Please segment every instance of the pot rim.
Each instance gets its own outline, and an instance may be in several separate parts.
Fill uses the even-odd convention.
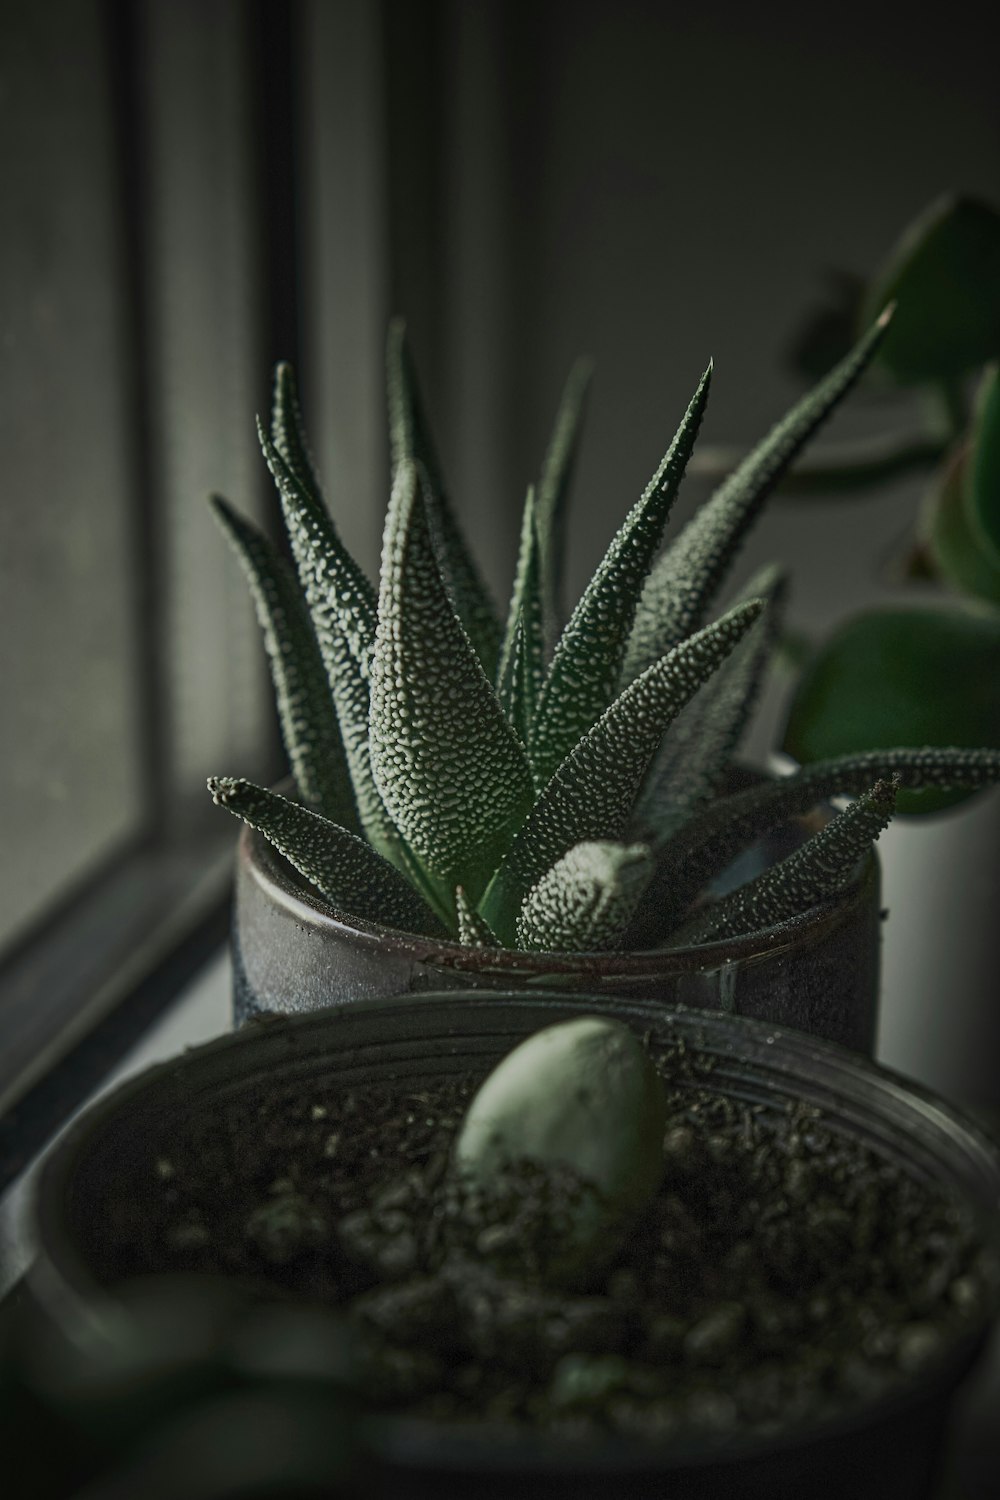
[[[723,1085],[734,1077],[759,1075],[766,1093],[779,1100],[791,1094],[852,1104],[824,1122],[859,1140],[866,1107],[886,1126],[883,1143],[922,1140],[926,1167],[933,1137],[943,1150],[949,1138],[960,1142],[969,1159],[967,1175],[958,1183],[941,1162],[931,1177],[974,1210],[987,1248],[1000,1253],[1000,1143],[976,1122],[926,1088],[839,1045],[751,1018],[675,1005],[575,993],[450,991],[363,1000],[301,1015],[271,1019],[188,1050],[179,1057],[151,1067],[101,1098],[71,1125],[44,1162],[34,1193],[33,1211],[41,1254],[29,1272],[29,1286],[62,1318],[92,1320],[95,1306],[114,1304],[114,1290],[97,1280],[71,1242],[66,1223],[70,1187],[76,1166],[117,1116],[184,1073],[231,1058],[259,1062],[255,1070],[244,1069],[246,1087],[282,1069],[303,1071],[314,1054],[333,1068],[364,1067],[366,1058],[412,1056],[414,1039],[424,1041],[428,1063],[448,1055],[476,1063],[461,1047],[463,1038],[484,1041],[483,1057],[501,1033],[513,1044],[528,1032],[517,1024],[517,1012],[535,1012],[539,1028],[575,1014],[609,1014],[661,1039],[677,1034],[718,1060],[713,1076]],[[586,1468],[623,1474],[755,1461],[788,1450],[806,1449],[885,1422],[920,1402],[943,1397],[967,1371],[997,1310],[989,1303],[964,1335],[954,1338],[922,1369],[894,1380],[889,1390],[838,1413],[770,1433],[749,1432],[727,1439],[691,1437],[662,1441],[609,1436],[572,1440],[497,1426],[437,1424],[397,1415],[372,1415],[368,1420],[381,1454],[402,1465],[461,1469],[478,1458],[495,1469],[532,1467],[555,1476]],[[378,1037],[380,1018],[392,1020],[393,1042]],[[977,1205],[967,1178],[974,1168],[981,1181]],[[916,1175],[929,1175],[914,1161]]]

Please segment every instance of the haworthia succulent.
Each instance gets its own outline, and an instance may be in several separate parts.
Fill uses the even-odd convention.
[[[316,505],[325,508],[322,489],[303,425],[293,370],[290,364],[282,362],[276,366],[271,422],[271,440],[293,476],[309,495]]]
[[[516,920],[516,938],[519,949],[555,952],[593,952],[617,947],[642,893],[653,874],[654,862],[650,849],[642,844],[625,845],[608,841],[591,841],[575,845],[529,890]]]
[[[377,632],[371,672],[370,740],[372,768],[381,797],[403,838],[427,870],[451,888],[460,883],[475,902],[531,802],[531,778],[525,750],[506,721],[480,661],[452,607],[440,575],[433,550],[416,466],[405,460],[398,466],[386,523]]]
[[[709,392],[712,367],[708,365],[667,452],[648,485],[612,541],[559,640],[541,690],[529,747],[536,778],[541,786],[600,715],[614,693],[639,598],[700,427]]]
[[[544,670],[555,635],[566,496],[590,372],[582,363],[571,373],[537,489],[526,505],[515,591],[504,634],[451,512],[400,323],[389,330],[388,381],[394,476],[378,597],[337,536],[308,450],[291,370],[278,368],[270,434],[261,443],[278,485],[298,580],[263,538],[220,501],[216,508],[247,572],[268,646],[288,751],[304,798],[340,811],[345,761],[364,843],[344,827],[348,810],[332,820],[240,782],[213,781],[219,800],[258,824],[303,873],[346,910],[479,944],[524,944],[540,948],[662,945],[681,932],[700,890],[763,832],[838,792],[862,797],[862,803],[783,874],[715,909],[734,931],[815,900],[846,837],[863,842],[876,782],[898,771],[902,787],[971,789],[1000,779],[1000,750],[902,749],[839,757],[734,796],[715,797],[756,690],[772,641],[781,586],[776,578],[753,582],[754,597],[694,634],[764,497],[863,369],[884,331],[885,317],[736,471],[643,582],[704,404],[704,381],[664,463],[620,532]]]
[[[207,784],[215,802],[260,831],[299,872],[341,912],[403,929],[443,937],[447,931],[418,895],[409,882],[368,843],[300,805],[240,778],[212,777]]]
[[[565,384],[550,440],[541,469],[537,492],[537,512],[540,559],[539,589],[544,647],[550,654],[563,627],[563,573],[566,548],[566,511],[569,492],[577,456],[584,412],[593,372],[592,362],[586,359],[575,361]]]
[[[479,949],[499,947],[499,945],[495,935],[470,902],[463,887],[458,885],[455,892],[455,904],[459,941],[467,946]]]
[[[518,559],[507,624],[500,654],[497,676],[497,694],[507,719],[526,745],[536,709],[543,668],[543,644],[541,602],[539,590],[539,551],[534,488],[529,488],[524,507]]]
[[[216,517],[239,558],[248,581],[267,650],[284,744],[300,796],[324,815],[356,834],[359,830],[344,748],[322,659],[302,592],[294,572],[255,526],[239,514],[220,496],[210,497]]]
[[[631,937],[648,944],[656,931],[661,937],[671,930],[702,886],[757,838],[791,818],[805,814],[818,803],[834,795],[860,795],[876,781],[898,775],[900,788],[911,790],[932,787],[947,790],[971,789],[1000,783],[1000,750],[924,747],[872,751],[815,762],[790,774],[720,798],[669,841],[659,858],[657,874],[640,907]]]
[[[759,600],[738,607],[677,647],[667,658],[653,666],[622,693],[572,751],[543,790],[509,848],[479,908],[504,942],[514,940],[514,916],[529,889],[572,845],[582,842],[620,838],[640,783],[666,727],[727,656],[761,612]]]
[[[853,386],[872,359],[885,334],[890,315],[888,308],[846,358],[781,420],[692,519],[649,574],[626,652],[623,681],[629,681],[699,625],[726,571],[765,500],[812,435]]]
[[[859,861],[892,818],[899,777],[878,781],[802,846],[751,881],[716,902],[708,904],[671,934],[671,946],[691,945],[757,931],[782,923],[839,894],[854,879]]]
[[[394,473],[406,460],[420,464],[428,477],[426,504],[428,524],[442,577],[453,606],[491,679],[495,675],[502,634],[498,616],[478,568],[457,526],[426,417],[402,319],[392,320],[387,341],[387,386],[391,456]]]
[[[644,783],[633,821],[635,831],[657,849],[715,795],[754,706],[776,642],[788,580],[782,570],[769,566],[753,576],[737,602],[755,597],[764,600],[764,611],[708,684],[703,687],[666,733]]]

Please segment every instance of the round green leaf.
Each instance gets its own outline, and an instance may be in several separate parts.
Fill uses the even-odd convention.
[[[803,763],[847,753],[904,746],[1000,747],[1000,694],[996,669],[1000,658],[1000,613],[986,605],[956,604],[941,607],[884,608],[858,615],[837,631],[815,655],[796,690],[784,737],[784,749]],[[962,800],[965,795],[925,791],[900,793],[898,804],[900,812],[929,812]]]
[[[920,537],[933,564],[934,571],[961,593],[993,603],[1000,603],[1000,552],[996,558],[972,522],[967,501],[971,452],[966,444],[950,458],[948,464],[926,496],[919,523]]]
[[[973,198],[948,196],[935,202],[905,231],[881,273],[872,282],[863,305],[858,326],[863,329],[892,300],[897,304],[893,321],[877,359],[901,384],[952,379],[988,361],[1000,352],[1000,213],[990,205]]]
[[[965,501],[972,528],[992,563],[1000,571],[1000,366],[994,364],[984,375],[977,396],[973,427],[972,454],[965,481]]]

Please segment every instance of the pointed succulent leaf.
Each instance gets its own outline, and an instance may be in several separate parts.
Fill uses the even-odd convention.
[[[445,929],[402,875],[363,840],[294,802],[239,778],[213,777],[207,782],[215,802],[260,831],[331,904],[348,915],[382,923],[407,931],[437,936],[445,935]]]
[[[726,938],[739,937],[783,923],[840,894],[855,878],[859,863],[893,815],[898,777],[877,782],[795,851],[747,883],[700,910],[672,935],[670,946],[686,946]]]
[[[776,644],[787,587],[787,575],[771,565],[754,575],[736,602],[757,598],[764,600],[764,611],[719,669],[667,731],[647,775],[636,811],[633,827],[656,849],[714,794],[747,725]]]
[[[707,401],[713,366],[708,365],[667,452],[645,490],[618,531],[561,636],[542,687],[529,748],[538,781],[543,784],[613,698],[625,648],[640,596],[696,438]]]
[[[271,421],[271,439],[275,448],[298,483],[309,495],[316,507],[326,508],[322,490],[303,424],[293,369],[289,363],[281,362],[276,366]]]
[[[508,620],[498,668],[497,693],[506,717],[525,745],[535,713],[542,676],[543,658],[542,620],[539,587],[539,556],[533,489],[529,488],[524,509],[518,561]]]
[[[941,607],[887,607],[859,613],[836,631],[813,657],[799,681],[785,731],[784,748],[798,760],[810,763],[837,755],[905,744],[987,746],[1000,748],[1000,697],[996,689],[997,664],[1000,660],[1000,613],[983,605],[953,602]],[[933,811],[943,805],[940,794],[921,793],[919,797],[900,797],[900,811]]]
[[[527,652],[524,619],[519,617],[514,636],[513,650],[502,670],[497,690],[497,695],[503,714],[523,745],[527,746],[535,695],[539,678],[535,678],[533,686]]]
[[[593,952],[616,948],[655,867],[650,849],[642,844],[625,845],[608,841],[589,841],[572,846],[530,890],[523,903],[515,925],[518,948],[554,952]]]
[[[324,506],[304,486],[259,425],[259,439],[267,463],[277,486],[292,551],[322,649],[326,622],[336,625],[333,634],[346,642],[355,658],[366,671],[375,631],[377,600],[371,583],[343,545]]]
[[[540,559],[540,594],[545,651],[552,652],[563,626],[563,572],[566,549],[566,507],[577,456],[585,408],[593,373],[592,361],[580,358],[572,366],[564,388],[539,478],[537,511]]]
[[[778,423],[686,526],[652,570],[638,608],[626,654],[623,681],[629,681],[696,628],[763,503],[810,438],[857,381],[872,358],[887,329],[891,310],[887,309],[846,358]]]
[[[441,574],[453,605],[490,679],[495,677],[502,632],[492,600],[455,519],[428,424],[402,320],[394,319],[390,324],[387,345],[387,381],[391,458],[394,473],[405,460],[420,464],[427,476],[426,499],[427,521]]]
[[[1000,364],[993,364],[983,377],[977,395],[973,428],[971,461],[967,476],[966,505],[972,528],[989,565],[1000,573]]]
[[[904,233],[880,274],[873,280],[860,312],[865,321],[890,300],[898,301],[898,315],[879,355],[880,363],[901,383],[955,379],[1000,354],[1000,214],[994,206],[972,197],[948,195],[932,203]]]
[[[877,750],[820,761],[783,776],[717,799],[671,839],[659,856],[657,873],[637,911],[629,941],[647,947],[672,930],[701,889],[756,839],[793,818],[804,815],[821,802],[836,795],[859,796],[877,780],[898,776],[902,789],[972,790],[1000,783],[1000,751],[949,746]]]
[[[290,567],[261,532],[219,496],[210,497],[215,516],[234,549],[247,577],[269,660],[283,739],[300,797],[330,819],[358,833],[357,817],[343,744],[323,662],[298,580]]]
[[[386,523],[377,632],[371,672],[370,742],[372,769],[386,807],[408,846],[433,875],[453,887],[460,883],[475,902],[531,802],[531,778],[525,750],[505,719],[480,661],[451,604],[436,564],[416,466],[405,460],[398,466]]]
[[[477,949],[494,948],[500,946],[495,935],[470,902],[463,887],[459,884],[455,891],[455,906],[457,919],[459,940],[463,945]]]
[[[541,793],[513,841],[479,908],[504,942],[513,942],[516,915],[529,889],[575,843],[621,838],[643,776],[666,727],[722,662],[760,613],[762,603],[755,601],[740,606],[687,640],[629,686],[574,748]]]
[[[398,838],[373,780],[368,745],[369,690],[368,677],[376,623],[376,602],[370,583],[344,547],[325,509],[299,482],[274,445],[261,430],[259,439],[279,492],[289,538],[337,714],[358,813],[367,838],[382,853],[399,863]]]

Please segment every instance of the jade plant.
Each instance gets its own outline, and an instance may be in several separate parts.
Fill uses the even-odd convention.
[[[887,309],[829,374],[750,453],[666,549],[660,545],[708,399],[711,365],[702,377],[665,455],[564,624],[561,609],[561,566],[567,499],[588,385],[586,367],[573,368],[537,483],[527,489],[513,590],[505,619],[499,618],[457,522],[431,435],[402,323],[392,323],[388,343],[389,420],[393,479],[377,590],[345,549],[324,498],[305,436],[291,369],[278,366],[270,428],[259,425],[261,446],[279,493],[294,566],[259,531],[216,496],[214,508],[246,571],[267,646],[296,794],[287,797],[235,777],[211,778],[214,799],[262,833],[333,908],[350,918],[474,946],[574,952],[698,943],[766,928],[841,892],[890,815],[898,788],[971,788],[1000,779],[1000,752],[989,749],[902,747],[823,760],[786,778],[732,792],[727,776],[780,628],[786,581],[779,569],[765,570],[716,618],[709,617],[729,566],[766,498],[875,356],[890,323]],[[760,835],[836,793],[857,799],[783,862],[715,902],[697,902],[705,885]]]
[[[907,408],[905,426],[896,418],[875,441],[830,444],[790,471],[783,487],[797,495],[839,495],[848,525],[860,524],[856,505],[882,485],[908,475],[927,475],[906,536],[889,570],[900,583],[923,585],[920,597],[900,598],[849,616],[823,642],[796,641],[799,673],[784,733],[784,748],[801,761],[900,742],[1000,745],[1000,702],[995,669],[1000,641],[1000,212],[993,204],[968,196],[947,195],[928,206],[906,229],[870,280],[841,271],[832,278],[831,296],[806,320],[791,351],[796,372],[812,380],[847,351],[854,336],[890,298],[897,302],[892,326],[874,358],[858,398]],[[898,806],[908,812],[934,811],[959,794],[904,792]],[[724,467],[733,457],[718,451],[706,459],[707,469]]]

